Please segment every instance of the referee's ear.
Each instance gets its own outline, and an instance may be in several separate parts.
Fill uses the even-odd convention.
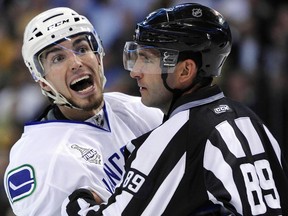
[[[186,59],[179,64],[181,64],[179,72],[178,81],[181,87],[181,89],[184,89],[190,86],[197,74],[197,66],[195,62],[191,59]]]

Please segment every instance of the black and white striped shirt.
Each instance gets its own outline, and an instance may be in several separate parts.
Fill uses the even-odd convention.
[[[210,203],[220,204],[224,206],[236,215],[288,215],[288,170],[283,158],[281,150],[276,140],[258,117],[246,107],[225,97],[219,88],[215,86],[198,93],[185,96],[176,102],[174,110],[168,120],[151,132],[134,140],[127,146],[132,152],[126,163],[126,171],[122,183],[115,193],[109,200],[108,205],[101,205],[99,211],[93,215],[143,215],[148,216],[169,215],[178,216],[193,215],[197,210]]]

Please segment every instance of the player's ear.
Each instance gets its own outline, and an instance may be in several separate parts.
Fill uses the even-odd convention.
[[[41,88],[47,91],[51,91],[50,85],[49,87],[45,82],[41,81],[38,81],[39,84]]]

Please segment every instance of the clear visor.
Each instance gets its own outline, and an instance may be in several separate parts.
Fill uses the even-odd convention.
[[[170,49],[166,49],[150,46],[140,45],[135,42],[126,42],[123,53],[123,62],[125,70],[132,71],[138,73],[158,74],[165,73],[173,73],[178,59],[179,51]]]
[[[60,67],[64,64],[69,64],[77,58],[89,61],[89,60],[93,59],[93,56],[98,53],[98,46],[97,42],[92,39],[94,37],[89,34],[81,34],[74,36],[65,38],[52,44],[39,52],[34,58],[34,61],[37,68],[41,73],[42,76],[45,76],[47,74],[47,70],[44,68],[54,69],[52,68]]]

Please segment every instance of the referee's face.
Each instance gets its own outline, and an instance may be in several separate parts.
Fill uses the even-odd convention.
[[[144,73],[131,71],[130,76],[136,80],[139,87],[139,89],[141,96],[141,100],[143,104],[149,107],[155,107],[161,109],[164,114],[167,114],[170,104],[172,100],[172,93],[166,89],[163,83],[163,80],[161,76],[161,73]],[[170,76],[171,74],[167,75]]]
[[[45,50],[41,56],[41,61],[46,75],[45,78],[51,85],[73,105],[82,109],[88,111],[98,108],[102,102],[103,98],[102,82],[103,81],[100,75],[101,71],[101,65],[98,54],[95,54],[91,48],[85,35],[80,35],[75,37],[70,38]],[[51,91],[50,87],[45,85],[41,87],[46,89],[44,90]]]
[[[155,62],[155,65],[153,65],[155,72],[145,72],[141,72],[141,70],[133,70],[129,73],[131,77],[137,80],[142,101],[146,106],[160,108],[164,114],[168,113],[173,97],[172,90],[181,90],[185,94],[193,91],[193,89],[190,89],[191,84],[195,78],[197,73],[197,66],[195,62],[190,59],[186,59],[186,60],[178,62],[176,66],[172,72],[165,74],[166,78],[163,78],[162,70],[160,66],[159,62]],[[167,82],[165,87],[164,82]],[[187,92],[184,90],[188,88]],[[153,63],[149,62],[149,64],[153,64]],[[155,71],[159,71],[157,74]]]

